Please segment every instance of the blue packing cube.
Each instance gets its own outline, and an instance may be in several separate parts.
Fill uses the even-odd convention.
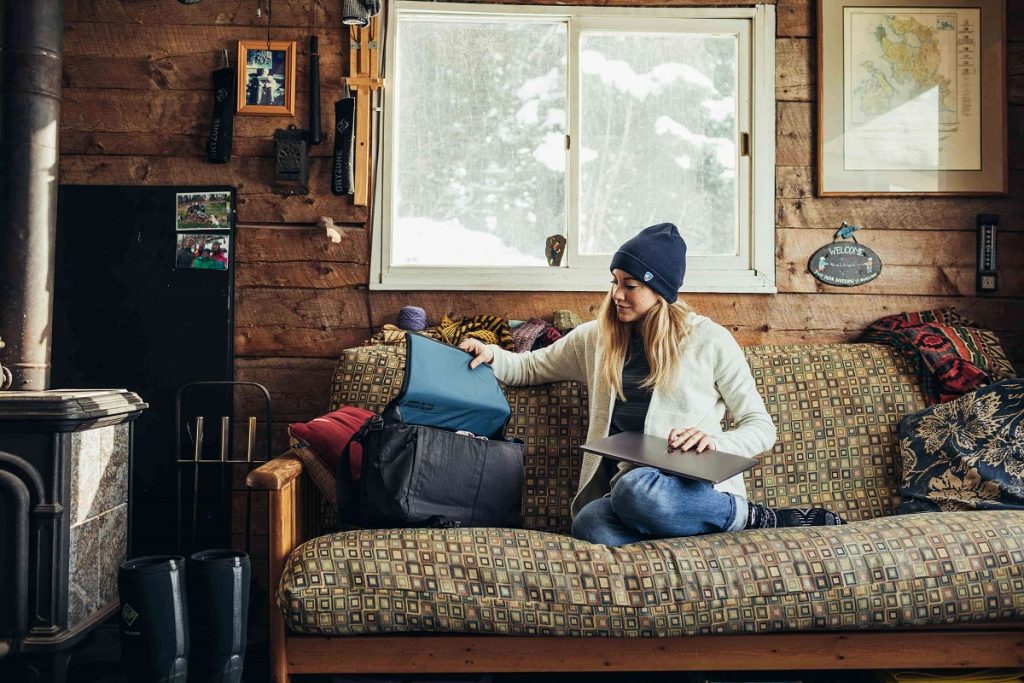
[[[503,438],[511,413],[509,405],[490,366],[483,364],[471,370],[468,365],[473,356],[465,351],[417,334],[408,333],[406,365],[402,389],[389,408],[397,408],[404,423],[453,430],[462,430],[490,438]]]

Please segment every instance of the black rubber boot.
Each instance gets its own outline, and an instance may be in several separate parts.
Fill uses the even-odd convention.
[[[189,592],[193,647],[191,656],[192,682],[197,683],[239,683],[242,679],[245,654],[251,569],[248,554],[233,550],[208,550],[191,555],[189,562]]]
[[[189,625],[186,596],[185,559],[179,556],[146,556],[128,560],[119,566],[118,585],[121,608],[120,626],[122,649],[122,664],[127,680],[137,683],[186,683],[188,675],[189,643]]]

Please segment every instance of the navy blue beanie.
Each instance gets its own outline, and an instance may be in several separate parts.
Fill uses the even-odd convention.
[[[684,277],[685,269],[686,245],[674,224],[662,223],[644,229],[634,237],[623,244],[613,256],[610,269],[619,269],[628,273],[634,278],[643,282],[670,303],[675,302]]]

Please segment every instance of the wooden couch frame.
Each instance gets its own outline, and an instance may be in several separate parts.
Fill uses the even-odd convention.
[[[246,481],[251,489],[268,492],[269,536],[269,646],[272,681],[286,683],[292,674],[432,673],[635,671],[960,668],[1011,668],[1024,666],[1024,623],[987,624],[876,631],[868,630],[646,638],[585,639],[564,637],[472,635],[314,636],[289,633],[281,610],[275,604],[276,589],[290,552],[313,534],[308,496],[313,488],[297,455],[289,451],[251,472]]]

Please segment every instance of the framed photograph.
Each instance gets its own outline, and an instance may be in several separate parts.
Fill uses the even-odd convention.
[[[176,193],[175,222],[176,231],[230,230],[231,202],[231,192],[189,192],[187,193]]]
[[[176,233],[177,237],[175,257],[175,269],[217,270],[226,271],[229,267],[229,234]]]
[[[1005,0],[930,0],[923,2],[892,0],[818,0],[818,30],[818,190],[820,195],[1004,195],[1008,188],[1006,80],[1005,76]]]
[[[296,41],[271,41],[255,39],[238,41],[237,113],[252,114],[294,116],[295,111],[296,65]]]

